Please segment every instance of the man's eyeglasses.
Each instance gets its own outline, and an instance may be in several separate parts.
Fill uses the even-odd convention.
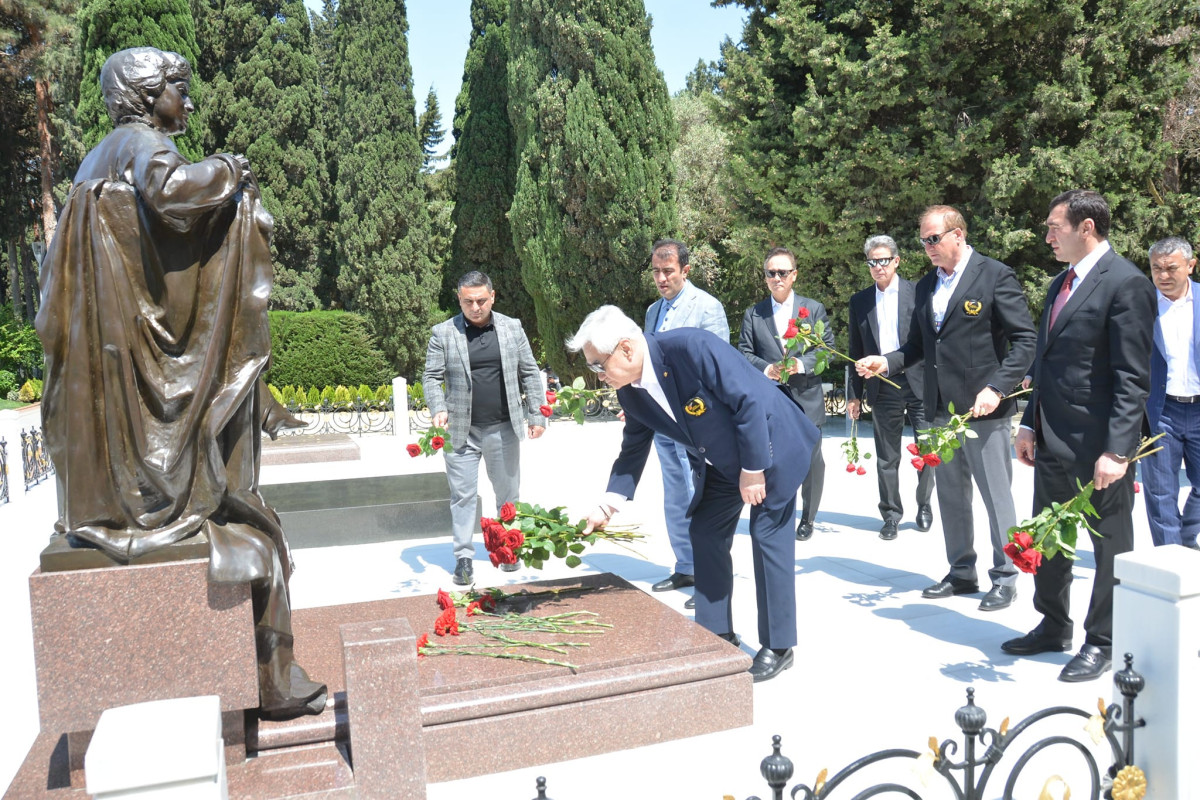
[[[769,269],[765,271],[766,278],[781,279],[785,278],[796,270],[793,269],[785,270],[773,270]]]
[[[950,233],[960,229],[956,227],[937,234],[932,235],[928,237],[918,237],[920,244],[925,247],[935,246],[940,243],[942,239]]]
[[[894,256],[886,258],[866,259],[866,265],[870,268],[881,268],[890,264],[896,257]]]
[[[614,348],[614,351],[608,354],[603,360],[596,362],[587,362],[586,365],[590,370],[596,373],[602,373],[606,371],[606,366],[607,362],[616,351]],[[618,347],[620,346],[620,342],[618,342]]]

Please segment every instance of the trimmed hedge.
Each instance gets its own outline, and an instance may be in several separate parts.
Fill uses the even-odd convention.
[[[313,386],[307,390],[302,386],[286,385],[281,389],[272,384],[268,384],[268,388],[275,400],[290,410],[299,410],[310,411],[325,408],[352,408],[356,403],[368,408],[378,410],[386,409],[391,401],[393,392],[391,384],[382,384],[373,390],[366,383],[356,387],[336,386],[325,386],[323,390]]]
[[[395,373],[378,347],[376,338],[365,318],[357,314],[340,311],[320,311],[306,312],[272,311],[269,315],[272,351],[272,362],[266,376],[267,382],[277,385],[330,386],[389,385]]]

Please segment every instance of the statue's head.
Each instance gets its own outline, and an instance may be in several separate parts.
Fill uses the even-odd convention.
[[[169,135],[177,135],[186,129],[187,116],[194,108],[188,95],[191,72],[189,63],[179,54],[150,47],[136,47],[117,52],[108,58],[101,70],[101,87],[108,111],[115,125],[142,121]]]

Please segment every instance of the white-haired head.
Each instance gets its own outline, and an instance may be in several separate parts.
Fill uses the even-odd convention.
[[[622,340],[640,337],[642,332],[640,327],[617,307],[613,305],[604,305],[589,314],[575,334],[566,341],[565,345],[570,352],[579,352],[588,344],[599,353],[612,353]]]

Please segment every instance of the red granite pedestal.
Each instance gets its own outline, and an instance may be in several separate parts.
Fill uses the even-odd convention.
[[[510,600],[499,609],[542,616],[586,609],[614,626],[601,636],[557,634],[548,638],[588,642],[589,646],[555,658],[575,664],[577,669],[473,656],[416,656],[416,636],[429,633],[440,610],[431,595],[296,611],[293,616],[296,656],[314,678],[329,684],[331,701],[324,714],[286,722],[261,722],[247,713],[244,750],[255,757],[228,765],[231,798],[336,797],[423,799],[425,784],[565,760],[743,726],[752,723],[750,657],[614,575],[604,574],[511,587],[505,591],[567,589],[555,597]],[[83,797],[82,789],[72,789],[64,728],[45,726],[5,798]],[[465,742],[504,741],[503,748],[470,748],[471,758],[439,759],[426,754],[461,752]],[[55,715],[64,703],[48,681],[44,701]],[[469,643],[477,634],[463,634],[455,643]]]

